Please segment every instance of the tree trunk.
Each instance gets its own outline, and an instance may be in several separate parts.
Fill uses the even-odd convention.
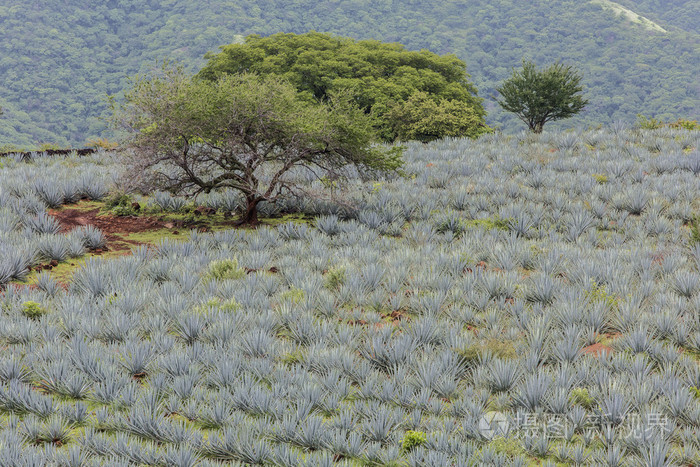
[[[257,204],[259,203],[260,199],[252,195],[248,195],[246,198],[246,209],[239,220],[237,221],[237,225],[256,225],[259,223],[257,213]]]

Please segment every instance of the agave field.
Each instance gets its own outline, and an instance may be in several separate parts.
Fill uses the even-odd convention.
[[[667,129],[643,131],[617,126],[602,130],[450,140],[407,146],[404,176],[369,182],[353,179],[344,194],[353,203],[289,199],[281,206],[263,206],[266,215],[297,210],[314,220],[204,233],[193,231],[182,241],[166,239],[116,259],[87,258],[65,284],[46,271],[26,281],[29,266],[81,256],[105,242],[101,231],[88,226],[66,232],[46,210],[84,198],[98,200],[110,195],[121,169],[116,156],[104,152],[86,157],[1,159],[0,177],[0,466],[193,465],[359,466],[696,465],[700,463],[700,230],[700,132]],[[176,210],[187,201],[156,192],[141,201]],[[200,201],[218,210],[235,208],[235,195],[214,194]]]

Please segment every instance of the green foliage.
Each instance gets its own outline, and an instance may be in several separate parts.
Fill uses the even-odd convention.
[[[341,267],[331,268],[326,272],[325,277],[325,285],[328,289],[333,290],[338,290],[342,286],[345,281],[346,277],[345,273],[345,269]]]
[[[67,147],[54,143],[47,142],[45,143],[40,143],[38,146],[38,150],[40,151],[59,150],[64,149]]]
[[[427,441],[427,435],[423,432],[410,430],[406,432],[406,433],[402,441],[401,447],[404,452],[409,452],[415,448],[422,445]]]
[[[308,98],[324,102],[338,93],[349,93],[362,110],[375,117],[378,130],[385,141],[418,139],[428,141],[446,136],[477,136],[487,130],[484,121],[485,112],[474,86],[469,82],[465,63],[452,54],[441,56],[425,50],[418,52],[406,50],[401,44],[375,41],[358,41],[322,33],[311,32],[304,34],[277,34],[264,38],[258,35],[247,36],[244,44],[234,44],[223,46],[220,54],[208,54],[209,61],[199,74],[203,79],[214,80],[224,75],[245,72],[284,77]]]
[[[501,454],[512,457],[522,455],[524,451],[519,441],[514,437],[510,437],[506,438],[502,436],[497,436],[487,444],[495,453]]]
[[[502,230],[506,231],[509,230],[509,222],[512,220],[508,218],[504,219],[497,216],[493,216],[488,218],[467,220],[464,223],[465,228],[474,228],[481,227],[489,230],[491,229]]]
[[[595,401],[590,395],[587,389],[578,387],[580,388],[573,388],[570,393],[569,397],[569,401],[573,404],[580,405],[587,409],[591,409],[594,407]]]
[[[658,129],[666,127],[689,130],[689,131],[700,130],[700,124],[695,120],[683,119],[679,118],[674,122],[670,122],[666,123],[659,119],[651,118],[638,114],[637,119],[637,126],[641,129],[645,129],[649,130]]]
[[[513,70],[511,76],[497,89],[503,98],[497,102],[504,110],[514,113],[527,124],[530,130],[536,133],[541,133],[546,122],[568,118],[580,112],[588,102],[579,94],[583,89],[581,83],[582,76],[570,66],[566,66],[560,63],[556,63],[538,71],[533,62],[523,60],[522,71]]]
[[[436,231],[441,233],[451,231],[454,236],[458,238],[468,229],[481,228],[488,230],[494,229],[507,231],[510,230],[509,225],[509,219],[502,219],[496,216],[480,219],[464,219],[447,212],[436,222],[435,227]]]
[[[679,119],[674,122],[668,123],[667,126],[672,128],[681,129],[692,131],[700,130],[700,124],[695,120]]]
[[[118,143],[109,140],[109,139],[101,137],[97,137],[99,138],[94,138],[88,139],[86,143],[86,147],[91,148],[97,149],[112,150],[116,149],[118,147]]]
[[[138,214],[136,210],[135,210],[130,206],[117,206],[111,210],[111,213],[117,216],[123,217],[128,216],[134,216]]]
[[[129,194],[122,192],[115,192],[108,197],[105,201],[105,205],[104,209],[110,214],[118,216],[133,216],[138,215],[138,211],[133,208],[134,200]]]
[[[392,133],[401,141],[415,140],[426,142],[445,137],[462,137],[466,136],[474,138],[491,131],[483,122],[483,118],[475,112],[473,107],[459,100],[435,99],[425,92],[420,91],[413,94],[404,102],[393,106],[387,114],[388,120],[393,128]]]
[[[599,285],[593,280],[591,280],[590,286],[587,292],[587,299],[592,302],[602,302],[606,304],[609,308],[616,308],[618,305],[618,297],[608,292],[604,285]]]
[[[292,303],[297,304],[304,300],[306,296],[304,290],[294,287],[289,288],[291,289],[286,290],[279,295],[279,299],[282,301],[288,301]]]
[[[46,309],[36,302],[32,301],[27,301],[22,304],[21,311],[24,315],[31,319],[35,319],[39,318],[47,313]]]
[[[604,184],[608,182],[608,178],[607,175],[603,174],[593,174],[592,177],[600,184]]]
[[[637,126],[642,129],[647,129],[647,130],[663,128],[665,125],[663,122],[654,118],[649,118],[641,114],[637,114]]]
[[[689,389],[694,398],[700,401],[700,388],[693,386],[692,385]]]
[[[105,207],[108,209],[112,209],[118,206],[123,206],[132,203],[132,198],[127,194],[123,192],[116,192],[113,193],[105,199]]]
[[[13,144],[0,144],[0,155],[3,155],[8,153],[19,152],[23,152],[26,150],[23,148],[21,148]]]
[[[246,276],[245,270],[239,266],[236,258],[228,259],[211,262],[204,277],[205,281],[212,280],[240,279]]]
[[[443,233],[449,231],[457,238],[461,236],[465,229],[464,220],[456,216],[449,212],[448,212],[443,215],[443,217],[436,222],[435,226],[436,232]]]
[[[304,355],[302,351],[298,350],[281,355],[280,359],[281,361],[286,364],[291,366],[296,364],[303,363],[304,359]]]
[[[486,353],[502,359],[515,359],[518,355],[513,342],[509,340],[487,339],[458,350],[458,352],[463,359],[468,362],[476,362]]]
[[[402,148],[376,145],[377,136],[372,124],[372,119],[346,97],[339,94],[320,104],[311,102],[281,77],[247,74],[225,75],[214,81],[192,78],[180,67],[171,67],[166,64],[161,71],[144,77],[135,77],[125,96],[126,104],[115,109],[114,124],[130,131],[130,136],[124,145],[132,150],[129,162],[131,173],[139,174],[141,186],[194,195],[226,188],[239,191],[246,199],[247,207],[241,219],[242,223],[257,223],[257,204],[263,200],[272,202],[296,187],[296,181],[285,176],[288,171],[301,167],[313,168],[319,175],[341,180],[346,166],[353,166],[366,173],[396,171],[401,165]],[[261,171],[271,170],[269,185],[260,185]]]
[[[216,297],[209,300],[200,306],[195,307],[193,310],[196,313],[206,313],[209,308],[216,308],[224,312],[232,313],[237,311],[242,307],[234,298],[226,300],[222,300]],[[238,277],[232,277],[235,279]]]
[[[689,224],[690,232],[690,244],[693,245],[700,243],[700,216],[694,215],[691,220]]]

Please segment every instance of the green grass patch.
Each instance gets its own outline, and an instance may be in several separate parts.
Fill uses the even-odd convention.
[[[73,258],[68,261],[61,262],[50,270],[45,271],[51,275],[53,279],[59,282],[66,283],[70,278],[74,272],[82,266],[89,255],[85,255],[78,258]],[[37,271],[33,270],[21,281],[13,281],[13,283],[18,284],[35,283],[37,276],[43,271]]]
[[[281,302],[287,301],[292,303],[297,304],[304,300],[306,296],[305,291],[294,287],[291,287],[290,289],[283,291],[285,292],[280,293],[278,297]]]
[[[502,230],[506,231],[509,230],[509,223],[510,219],[503,219],[497,216],[483,219],[464,220],[463,223],[465,229],[472,228],[478,228]]]
[[[259,223],[263,225],[275,226],[291,222],[302,224],[304,223],[312,225],[316,217],[300,213],[293,213],[291,214],[287,214],[277,217],[263,218],[265,217],[259,219]]]
[[[243,278],[246,274],[244,269],[240,267],[236,258],[222,260],[211,262],[204,277],[204,281],[217,280],[222,280],[231,279],[235,280]]]
[[[97,209],[103,210],[105,203],[104,201],[88,200],[80,200],[79,202],[64,205],[54,210],[59,212],[63,210],[76,210],[88,212]]]
[[[508,360],[517,358],[517,351],[513,342],[509,340],[487,339],[470,345],[458,351],[461,357],[470,362],[477,362],[485,353],[489,353],[496,357]]]
[[[325,273],[325,281],[324,283],[325,287],[331,290],[338,290],[344,283],[346,279],[345,269],[342,267],[337,267],[331,268]]]
[[[517,439],[513,438],[507,438],[499,436],[491,440],[487,445],[495,452],[499,454],[504,454],[512,458],[517,456],[524,455],[525,451]]]
[[[218,297],[214,297],[206,302],[194,308],[192,312],[198,313],[202,313],[206,312],[207,308],[217,308],[222,311],[227,312],[233,312],[238,311],[242,306],[233,298],[226,300],[222,300]]]
[[[184,240],[188,237],[176,232],[177,231],[166,228],[161,228],[159,229],[147,230],[142,232],[122,233],[113,233],[112,235],[124,240],[128,244],[132,244],[133,247],[135,243],[155,245],[161,240],[165,238],[173,240]]]
[[[21,284],[34,283],[38,275],[42,272],[48,272],[55,281],[66,284],[71,278],[74,272],[82,267],[87,259],[88,257],[99,256],[103,258],[113,258],[124,255],[124,251],[110,251],[99,255],[93,253],[89,253],[79,257],[60,262],[58,265],[49,270],[31,270],[23,280],[15,280],[11,282],[14,284]]]
[[[296,364],[303,363],[304,359],[304,354],[300,350],[296,350],[282,355],[280,359],[281,362],[287,365],[292,366]]]

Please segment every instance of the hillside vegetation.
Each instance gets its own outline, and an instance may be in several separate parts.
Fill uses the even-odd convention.
[[[0,145],[33,146],[41,142],[80,145],[90,138],[109,135],[102,117],[108,114],[107,94],[119,94],[127,85],[126,77],[151,68],[157,59],[180,59],[192,72],[204,65],[204,54],[252,33],[264,35],[280,32],[300,33],[315,30],[356,38],[400,42],[413,51],[426,48],[438,54],[453,53],[464,60],[481,97],[486,98],[487,123],[508,130],[521,128],[516,118],[501,111],[494,102],[495,88],[525,56],[540,65],[560,60],[581,68],[590,105],[583,114],[561,125],[599,125],[620,119],[632,122],[638,113],[672,121],[679,117],[696,118],[700,102],[696,64],[699,60],[698,2],[676,0],[669,2],[619,0],[618,4],[658,25],[667,32],[652,30],[595,2],[562,1],[521,2],[510,0],[468,2],[463,0],[398,2],[358,0],[340,2],[300,0],[294,2],[210,0],[204,4],[180,0],[156,1],[114,0],[98,3],[76,0],[28,5],[20,0],[8,0],[0,8],[0,105],[6,112],[0,120]]]

